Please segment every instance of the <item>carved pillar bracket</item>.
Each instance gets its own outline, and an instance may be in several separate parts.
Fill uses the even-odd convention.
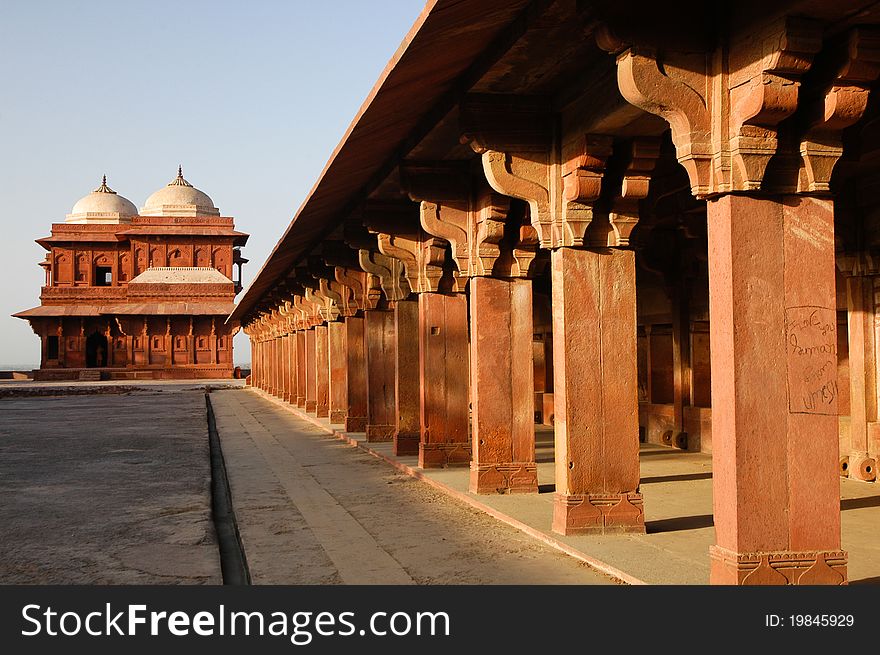
[[[460,162],[405,162],[401,167],[401,179],[411,199],[419,202],[421,228],[428,234],[449,244],[451,258],[457,269],[453,274],[459,278],[479,276],[525,277],[530,270],[537,246],[536,232],[529,226],[522,226],[520,216],[511,216],[510,197],[493,191],[483,176]]]
[[[605,246],[629,246],[631,233],[639,221],[639,202],[647,197],[653,170],[660,155],[660,140],[656,138],[636,138],[631,145],[631,156],[624,172],[620,190],[612,202],[609,214],[610,231]]]
[[[313,309],[312,317],[313,325],[319,325],[326,321],[334,320],[338,315],[338,311],[335,307],[332,299],[324,295],[320,289],[316,290],[306,288],[305,293],[305,297],[308,302],[312,303]]]
[[[323,303],[319,310],[322,317],[327,322],[336,320],[340,314],[340,307],[343,303],[342,295],[344,287],[341,286],[324,278],[319,278],[319,289],[316,294],[318,298],[322,299]]]
[[[467,277],[470,273],[468,230],[469,218],[468,203],[441,203],[424,200],[420,202],[420,222],[422,227],[428,234],[449,244],[452,258],[457,266],[459,275]]]
[[[375,308],[378,299],[375,294],[370,293],[374,287],[378,287],[378,283],[372,274],[361,270],[337,266],[334,271],[336,282],[345,287],[349,291],[343,297],[348,299],[349,307],[344,310],[344,316],[353,316],[355,312]]]
[[[671,127],[678,160],[688,172],[693,195],[701,198],[736,191],[766,190],[765,175],[771,158],[779,152],[778,128],[781,122],[796,113],[802,76],[809,68],[822,43],[821,23],[807,19],[787,17],[777,20],[734,40],[712,53],[659,51],[633,44],[617,55],[619,90],[630,103],[665,119]],[[622,44],[606,38],[599,41],[603,48],[619,51]]]
[[[462,133],[461,141],[469,144],[474,151],[481,155],[483,172],[490,186],[498,193],[525,201],[529,207],[530,221],[536,232],[541,246],[549,248],[558,240],[554,228],[554,216],[561,205],[561,182],[554,164],[558,158],[554,145],[552,107],[546,98],[472,94],[461,102],[459,120]]]
[[[323,321],[320,315],[320,302],[316,297],[312,288],[305,288],[303,297],[299,305],[304,309],[306,328],[313,327],[322,323]]]
[[[361,267],[365,272],[373,275],[379,280],[382,293],[388,302],[395,302],[407,298],[411,292],[408,280],[403,275],[403,265],[399,260],[371,250],[361,249],[359,253],[359,262]]]
[[[378,239],[379,249],[381,253],[400,262],[403,266],[405,276],[409,283],[410,288],[414,293],[435,292],[440,291],[444,275],[445,254],[447,245],[445,240],[422,233],[416,239],[384,233],[378,233]]]
[[[612,151],[612,138],[604,135],[586,135],[578,144],[577,148],[565,161],[562,168],[563,202],[556,227],[554,247],[590,245],[587,238],[587,232],[593,220],[593,208],[600,195],[606,163]]]
[[[484,172],[489,183],[499,193],[526,201],[529,205],[531,222],[538,235],[540,245],[547,248],[552,247],[557,240],[557,236],[553,228],[554,207],[551,203],[550,162],[549,157],[543,157],[538,162],[517,154],[487,150],[482,152],[482,160]],[[478,142],[472,142],[473,147]]]
[[[800,142],[799,152],[801,159],[797,191],[802,192],[830,192],[829,185],[833,168],[843,153],[840,131],[858,121],[866,111],[871,83],[880,75],[880,29],[873,27],[858,27],[849,32],[832,54],[837,63],[830,86],[824,95],[816,94],[806,109],[808,127]]]

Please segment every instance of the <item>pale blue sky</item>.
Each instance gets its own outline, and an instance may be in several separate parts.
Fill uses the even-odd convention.
[[[244,282],[249,284],[309,190],[367,94],[422,9],[424,0],[335,1],[280,0],[200,1],[178,0],[74,1],[4,0],[0,8],[0,219],[4,247],[0,263],[0,365],[39,363],[39,342],[27,323],[8,315],[38,305],[43,272],[37,265],[45,253],[33,240],[49,234],[52,222],[62,222],[74,203],[97,186],[105,172],[111,187],[140,207],[148,195],[172,179],[180,162],[189,181],[210,195],[224,216],[235,216],[237,228],[252,235],[244,253],[252,262],[245,267]],[[240,334],[235,343],[237,362],[250,361],[246,338]]]

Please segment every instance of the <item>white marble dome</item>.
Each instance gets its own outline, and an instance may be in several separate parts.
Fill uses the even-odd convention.
[[[108,187],[104,176],[101,185],[76,203],[66,218],[66,223],[130,223],[132,217],[138,214],[137,209],[134,204]]]
[[[183,178],[181,167],[179,169],[177,178],[151,195],[146,201],[139,215],[155,217],[159,216],[180,217],[207,216],[220,216],[219,212],[208,195],[194,187]]]

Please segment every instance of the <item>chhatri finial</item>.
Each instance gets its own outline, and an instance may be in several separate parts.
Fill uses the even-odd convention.
[[[94,190],[94,192],[101,193],[106,193],[115,194],[116,192],[111,189],[107,186],[107,177],[105,173],[102,177],[102,183],[98,188]]]
[[[179,165],[178,170],[178,174],[177,178],[170,182],[168,186],[182,186],[191,187],[192,185],[184,179],[182,172],[182,165]]]

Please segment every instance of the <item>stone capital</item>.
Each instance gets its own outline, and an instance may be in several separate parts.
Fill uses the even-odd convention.
[[[420,223],[423,230],[429,235],[447,243],[459,277],[498,275],[502,277],[525,276],[535,255],[536,241],[530,228],[519,235],[521,225],[507,225],[519,217],[510,217],[510,198],[492,190],[480,173],[474,173],[461,162],[410,162],[401,168],[401,178],[411,198],[420,202]]]
[[[806,74],[822,58],[823,34],[820,22],[804,18],[784,17],[731,39],[713,52],[677,52],[630,44],[617,54],[618,84],[621,93],[628,102],[667,121],[671,129],[677,158],[689,175],[692,193],[699,199],[730,192],[827,193],[832,169],[842,153],[840,131],[860,118],[867,103],[867,84],[878,75],[878,48],[874,29],[859,28],[847,37],[844,56],[832,55],[830,80],[824,70],[809,78],[810,87],[802,89]],[[772,170],[774,158],[795,160],[796,180],[788,181],[784,171]],[[623,45],[607,39],[599,44],[618,51]]]
[[[341,294],[343,300],[340,310],[344,316],[354,316],[356,312],[375,308],[380,293],[378,285],[374,283],[373,275],[359,269],[340,266],[336,266],[334,272],[336,283],[344,288],[345,292]],[[377,293],[371,293],[375,286]]]
[[[363,271],[374,276],[379,280],[381,290],[387,301],[394,302],[406,299],[411,292],[408,280],[403,275],[403,264],[398,260],[387,256],[379,252],[365,249],[360,249],[359,254],[359,262]]]

